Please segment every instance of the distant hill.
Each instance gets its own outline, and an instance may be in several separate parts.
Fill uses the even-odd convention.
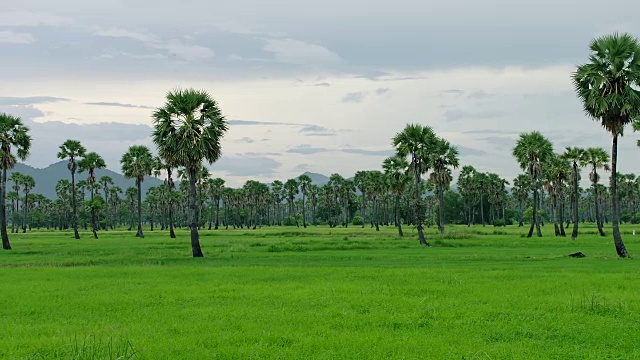
[[[67,167],[67,161],[64,160],[53,164],[45,168],[36,168],[20,163],[16,164],[13,169],[8,172],[8,177],[11,172],[19,172],[23,174],[32,176],[35,180],[36,186],[30,193],[41,194],[48,198],[53,199],[57,198],[55,187],[59,179],[71,179],[70,172]],[[103,176],[110,176],[113,180],[115,186],[121,187],[124,191],[129,187],[134,187],[136,182],[132,179],[126,179],[123,175],[107,169],[97,169],[95,172],[98,179]],[[147,177],[142,184],[142,190],[143,198],[150,187],[161,185],[162,181],[154,177]],[[88,172],[76,173],[76,181],[83,180],[87,180]],[[9,180],[7,185],[9,189],[13,185]]]
[[[326,176],[318,173],[306,172],[302,174],[299,176],[306,175],[309,176],[312,180],[312,184],[314,184],[321,187],[322,186],[329,182],[329,177]],[[299,177],[300,176],[295,178],[298,179]]]

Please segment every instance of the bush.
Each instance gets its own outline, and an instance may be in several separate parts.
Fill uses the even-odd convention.
[[[513,220],[509,218],[507,219],[495,219],[493,222],[493,226],[495,227],[499,227],[507,225],[513,225]]]
[[[640,224],[640,213],[636,213],[631,217],[630,222],[633,224]]]
[[[353,225],[363,225],[364,223],[364,219],[360,216],[354,216],[352,220]]]
[[[293,216],[289,216],[291,217],[284,218],[283,221],[283,225],[286,226],[296,226],[296,218]]]

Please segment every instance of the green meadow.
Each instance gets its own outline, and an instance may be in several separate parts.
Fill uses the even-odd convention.
[[[144,239],[134,238],[134,232],[118,231],[101,232],[97,241],[86,231],[78,241],[68,232],[36,232],[10,235],[14,250],[0,252],[0,359],[487,359],[640,359],[640,268],[634,259],[618,259],[609,230],[606,238],[597,237],[595,226],[581,224],[579,240],[554,237],[548,223],[541,238],[526,239],[524,228],[448,226],[443,236],[431,228],[426,231],[433,248],[420,247],[414,230],[408,227],[404,238],[397,237],[394,227],[376,229],[314,227],[306,229],[275,227],[255,230],[201,231],[204,258],[192,258],[188,232],[178,232],[178,239],[170,239],[166,232],[146,231]],[[622,232],[631,256],[640,256],[640,226],[622,226]],[[570,258],[567,254],[582,251],[586,258]]]

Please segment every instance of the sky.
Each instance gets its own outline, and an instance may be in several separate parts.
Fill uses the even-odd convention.
[[[588,60],[588,44],[593,37],[616,31],[640,36],[640,2],[613,0],[604,3],[593,0],[572,1],[454,0],[449,1],[281,0],[184,0],[179,2],[160,0],[113,0],[97,2],[78,0],[0,0],[0,110],[21,117],[32,130],[33,148],[27,164],[42,168],[56,161],[58,146],[69,138],[81,140],[88,150],[102,154],[111,170],[120,171],[119,159],[129,146],[140,143],[155,149],[150,137],[153,109],[162,106],[168,90],[190,87],[207,90],[218,103],[230,126],[222,142],[223,156],[209,167],[213,176],[225,178],[228,186],[241,186],[248,178],[265,182],[293,178],[306,171],[350,177],[357,171],[380,169],[383,159],[393,153],[390,139],[408,123],[426,124],[459,148],[461,165],[472,165],[480,171],[496,172],[510,181],[521,171],[511,154],[519,133],[538,130],[550,139],[559,153],[567,146],[600,146],[611,152],[611,138],[598,123],[585,116],[569,79],[576,66]],[[619,168],[622,173],[639,173],[637,140],[640,136],[629,129],[619,143]]]

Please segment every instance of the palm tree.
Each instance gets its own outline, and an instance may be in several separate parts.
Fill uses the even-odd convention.
[[[367,203],[366,198],[366,189],[368,186],[366,177],[367,179],[368,171],[357,171],[354,177],[354,182],[356,187],[360,190],[361,194],[361,203],[360,205],[362,221],[362,229],[365,225],[366,213],[366,207]]]
[[[31,137],[28,133],[30,129],[24,125],[21,119],[4,113],[0,113],[0,166],[2,169],[2,178],[0,182],[0,233],[1,233],[3,249],[7,251],[11,249],[6,227],[6,193],[7,171],[12,169],[18,160],[24,160],[28,157],[31,146]],[[15,154],[11,151],[15,150]]]
[[[512,189],[512,193],[518,201],[519,211],[519,227],[523,226],[523,209],[525,201],[528,199],[528,194],[531,188],[531,180],[527,175],[523,174],[519,174],[513,181],[514,185]]]
[[[298,178],[301,194],[302,192],[302,211],[303,227],[305,228],[307,227],[306,220],[305,203],[306,197],[308,197],[309,192],[309,188],[312,182],[312,178],[305,174],[301,174]]]
[[[108,230],[109,222],[109,212],[110,214],[108,203],[109,205],[108,193],[109,195],[109,187],[113,185],[114,185],[113,179],[109,176],[104,175],[106,176],[102,176],[99,180],[99,184],[101,185],[102,189],[104,192],[104,201],[105,205],[104,209],[105,221],[105,226],[104,228],[106,232]]]
[[[219,226],[219,214],[220,202],[225,183],[225,180],[219,178],[209,179],[209,190],[216,205],[215,222],[214,230],[218,230]]]
[[[591,54],[589,63],[578,66],[572,77],[578,98],[583,102],[585,113],[600,123],[612,136],[611,173],[611,191],[612,223],[614,242],[618,256],[623,257],[629,256],[621,236],[619,228],[619,214],[616,177],[617,171],[617,152],[618,138],[623,135],[624,127],[640,116],[640,59],[640,43],[638,39],[626,33],[622,34],[615,33],[594,39],[590,45]]]
[[[318,185],[312,184],[311,184],[309,188],[309,198],[311,202],[312,212],[312,218],[311,223],[315,225],[316,223],[316,209],[319,193],[320,195],[320,189]]]
[[[290,222],[292,216],[294,220],[297,227],[299,227],[298,221],[295,215],[294,206],[294,200],[295,196],[299,193],[299,186],[298,182],[294,179],[290,179],[285,182],[283,187],[286,194],[287,201],[289,205],[289,212],[288,217]]]
[[[22,232],[26,234],[28,216],[29,204],[29,199],[30,191],[34,188],[36,184],[34,178],[29,175],[23,175],[21,179],[22,183],[23,190],[25,195],[23,203],[24,213],[22,221]]]
[[[135,237],[144,238],[142,227],[142,212],[141,185],[145,176],[150,176],[154,167],[154,159],[148,147],[140,145],[136,145],[129,147],[128,151],[122,156],[121,161],[123,175],[127,178],[133,178],[137,187],[138,229]]]
[[[538,210],[538,191],[540,187],[540,180],[542,175],[543,165],[553,154],[553,147],[550,141],[539,132],[535,131],[529,133],[522,133],[513,150],[513,154],[522,169],[527,172],[531,180],[531,190],[533,193],[533,220],[527,237],[531,237],[534,229],[534,224],[536,227],[538,237],[542,236],[537,212]]]
[[[598,229],[600,235],[605,236],[603,229],[603,223],[599,208],[599,200],[600,196],[598,190],[598,182],[600,177],[597,171],[599,169],[603,169],[607,171],[611,170],[608,164],[609,160],[609,155],[604,149],[591,147],[584,151],[580,160],[580,166],[584,167],[587,166],[591,166],[591,170],[589,174],[589,178],[592,183],[592,187],[594,196],[594,204],[595,216]]]
[[[166,161],[173,166],[181,166],[186,168],[189,176],[189,197],[191,240],[193,257],[202,257],[203,253],[200,246],[198,228],[198,220],[195,213],[196,209],[196,177],[204,159],[210,164],[218,160],[222,154],[221,145],[221,140],[227,130],[227,123],[215,100],[205,91],[189,89],[185,90],[178,89],[167,94],[167,100],[164,107],[157,110],[154,114],[154,125],[153,140],[158,148],[159,154]]]
[[[458,154],[458,150],[447,141],[439,138],[434,145],[429,158],[430,166],[433,170],[430,177],[431,181],[437,184],[438,205],[438,228],[442,234],[444,231],[444,194],[445,186],[448,186],[452,179],[450,167],[457,168],[459,165]]]
[[[561,156],[554,154],[547,160],[545,171],[547,181],[545,185],[551,195],[555,235],[558,236],[565,236],[563,224],[563,215],[564,209],[563,204],[565,183],[569,177],[569,172],[573,176],[576,170],[571,168],[570,161],[573,158],[566,153]],[[558,198],[562,202],[558,206]],[[578,231],[574,226],[574,231]],[[560,226],[557,225],[559,220]],[[576,193],[576,198],[579,196]]]
[[[23,181],[22,179],[25,175],[19,172],[11,172],[8,179],[10,181],[13,183],[12,189],[15,193],[11,193],[15,199],[16,204],[14,209],[12,205],[12,228],[11,233],[19,232],[19,225],[15,225],[18,221],[19,216],[16,215],[16,213],[19,214],[20,200],[20,192]]]
[[[101,169],[106,167],[106,164],[103,158],[98,154],[94,152],[89,152],[84,155],[83,158],[78,161],[78,169],[79,173],[86,171],[88,171],[88,177],[86,181],[89,186],[90,190],[90,200],[93,205],[94,199],[94,191],[93,187],[97,184],[97,180],[95,174],[95,169]],[[95,239],[98,239],[97,232],[97,228],[96,215],[95,210],[97,207],[92,205],[90,208],[91,212],[91,217],[92,231]]]
[[[572,166],[572,171],[571,175],[572,179],[572,190],[571,194],[573,215],[573,223],[572,240],[576,239],[578,235],[578,223],[579,219],[578,206],[579,201],[578,192],[579,171],[578,164],[583,156],[585,150],[577,147],[566,147],[566,151],[563,155],[563,158],[571,162]]]
[[[390,188],[394,196],[394,221],[396,228],[397,226],[399,236],[403,236],[402,228],[399,211],[400,199],[405,190],[410,179],[407,175],[408,163],[404,157],[392,156],[385,159],[382,166],[389,181]]]
[[[430,246],[425,239],[423,229],[423,224],[425,213],[421,190],[421,175],[427,172],[429,168],[428,158],[430,149],[435,143],[437,139],[431,127],[418,124],[408,124],[402,132],[396,134],[393,139],[392,143],[396,150],[397,155],[401,157],[410,157],[410,168],[414,177],[414,212],[415,222],[418,232],[420,244]]]
[[[71,190],[72,208],[73,214],[72,223],[74,230],[74,235],[75,239],[80,239],[78,231],[78,222],[76,198],[75,174],[78,167],[77,160],[85,155],[86,151],[85,147],[78,141],[69,139],[64,142],[60,147],[57,156],[60,159],[68,159],[68,163],[67,167],[71,173]]]

